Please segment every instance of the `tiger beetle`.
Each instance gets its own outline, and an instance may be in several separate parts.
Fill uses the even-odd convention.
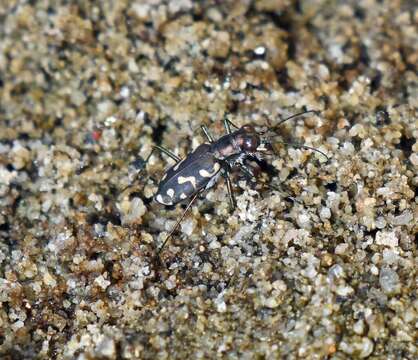
[[[158,145],[153,146],[153,149],[145,161],[145,165],[156,149],[173,159],[176,163],[168,169],[159,183],[157,192],[153,198],[162,205],[175,205],[185,200],[189,201],[184,211],[157,252],[159,254],[180,224],[187,212],[199,195],[214,185],[220,176],[223,176],[226,182],[230,205],[233,210],[236,206],[230,178],[231,169],[238,168],[248,177],[254,178],[254,172],[251,166],[246,161],[252,159],[261,160],[261,153],[270,151],[274,151],[268,138],[262,137],[266,132],[257,132],[252,125],[237,126],[225,117],[224,126],[227,134],[215,141],[206,126],[200,126],[208,142],[200,145],[192,152],[182,159],[170,151]],[[273,130],[286,121],[307,113],[317,113],[316,111],[308,110],[291,116],[280,121]],[[319,152],[328,159],[327,155],[317,149],[304,145],[284,143],[295,146]],[[237,129],[232,132],[231,127]]]

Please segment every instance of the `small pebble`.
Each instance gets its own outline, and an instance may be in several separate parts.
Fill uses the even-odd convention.
[[[380,272],[379,278],[379,282],[382,289],[386,294],[391,295],[399,292],[401,287],[401,285],[399,277],[397,273],[393,270],[389,268],[383,268]]]

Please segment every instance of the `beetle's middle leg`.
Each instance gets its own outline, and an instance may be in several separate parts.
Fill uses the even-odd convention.
[[[224,167],[222,174],[226,182],[228,194],[231,210],[234,211],[236,207],[236,203],[235,198],[233,192],[232,183],[230,179],[230,173],[228,168]],[[209,143],[213,143],[215,141],[214,140],[208,129],[205,125],[202,125],[201,128]]]

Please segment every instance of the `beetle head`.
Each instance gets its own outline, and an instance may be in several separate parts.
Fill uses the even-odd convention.
[[[256,152],[261,142],[260,136],[252,125],[244,125],[240,130],[236,139],[239,146],[241,150],[249,153],[253,153]]]

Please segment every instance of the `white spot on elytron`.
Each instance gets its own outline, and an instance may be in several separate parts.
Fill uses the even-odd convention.
[[[213,174],[209,172],[204,169],[200,169],[202,170],[199,170],[199,174],[203,177],[208,178],[209,176],[209,179],[212,175]]]
[[[162,196],[163,195],[159,194],[156,197],[156,201],[164,205],[172,205],[172,201],[165,201]]]
[[[221,166],[217,163],[215,163],[213,168],[213,172],[211,173],[204,169],[199,170],[199,174],[203,177],[205,178],[209,178],[213,176],[219,171],[220,167]]]
[[[195,190],[197,187],[196,182],[196,178],[193,176],[185,177],[179,176],[178,179],[178,184],[183,184],[187,182],[190,182]]]
[[[185,193],[181,193],[180,195],[180,199],[182,199],[182,200],[187,198],[187,195]]]
[[[171,198],[173,198],[175,192],[174,191],[171,187],[170,189],[169,189],[166,191],[167,195]]]
[[[165,180],[167,176],[167,173],[165,173],[162,178],[161,181]]]

